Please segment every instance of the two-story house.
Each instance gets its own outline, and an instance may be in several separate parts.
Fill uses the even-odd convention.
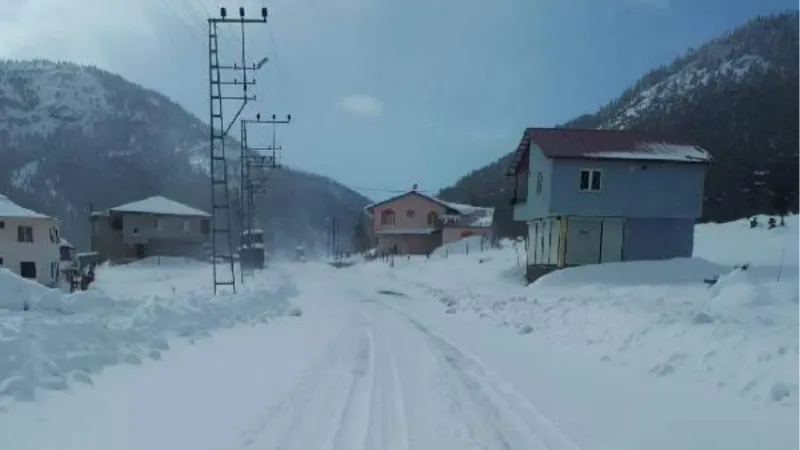
[[[56,285],[59,279],[59,267],[60,245],[59,229],[57,220],[48,216],[24,208],[11,201],[8,197],[0,195],[0,268],[8,269],[21,277],[37,281],[42,284],[52,287]]]
[[[665,259],[691,256],[693,249],[694,224],[702,212],[705,173],[712,156],[690,140],[679,140],[628,131],[530,128],[525,130],[507,175],[516,177],[514,200],[514,219],[527,223],[527,279],[531,281],[557,268],[605,262]]]
[[[427,254],[443,244],[473,235],[491,236],[493,223],[494,209],[490,208],[447,202],[419,191],[416,184],[410,191],[364,207],[370,218],[376,248],[381,251],[405,254]]]
[[[111,208],[101,212],[93,212],[91,216],[92,250],[98,252],[101,259],[119,263],[132,261],[154,256],[177,256],[195,258],[201,258],[205,256],[210,229],[210,214],[161,196],[155,196]]]

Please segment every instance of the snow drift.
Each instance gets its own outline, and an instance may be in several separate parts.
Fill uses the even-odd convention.
[[[651,377],[689,378],[758,401],[796,408],[798,400],[798,220],[796,215],[787,219],[787,227],[750,229],[746,221],[696,226],[696,257],[661,261],[626,262],[571,268],[557,271],[526,287],[523,281],[524,244],[504,241],[501,249],[464,253],[465,241],[450,246],[447,258],[396,260],[394,269],[377,261],[360,267],[362,278],[393,280],[397,285],[382,287],[411,296],[437,299],[449,314],[471,314],[501,326],[510,327],[538,346],[569,346],[603,363],[624,366]],[[747,269],[736,268],[748,262]]]
[[[166,266],[152,266],[145,263],[135,267],[101,268],[98,272],[98,284],[87,291],[68,294],[23,279],[6,270],[0,270],[0,401],[33,399],[39,388],[64,390],[74,382],[91,383],[91,376],[107,366],[121,363],[140,364],[143,359],[159,359],[162,351],[169,349],[171,340],[180,337],[192,340],[206,336],[216,329],[231,327],[238,323],[261,323],[282,315],[301,315],[287,300],[296,292],[294,285],[282,283],[276,275],[268,276],[259,284],[240,294],[211,296],[208,281],[210,266],[198,269],[196,264],[182,265],[174,262]]]

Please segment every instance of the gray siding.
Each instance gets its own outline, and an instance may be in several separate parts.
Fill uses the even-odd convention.
[[[699,218],[702,212],[705,166],[701,164],[684,164],[635,161],[555,160],[552,166],[552,175],[545,181],[552,180],[548,215],[570,215],[600,217],[656,218]],[[602,173],[602,188],[600,192],[580,192],[580,173],[581,169],[600,169]],[[541,213],[540,209],[535,209],[537,214]]]
[[[201,232],[201,226],[202,218],[194,217],[168,216],[158,216],[146,214],[124,214],[123,219],[123,241],[127,244],[147,243],[151,240],[169,240],[185,242],[204,242],[209,236]],[[183,228],[185,220],[189,226],[187,233]],[[161,228],[156,228],[157,221],[160,221]]]
[[[123,261],[137,259],[137,244],[143,245],[144,256],[180,256],[201,258],[205,253],[203,245],[209,240],[210,234],[202,232],[202,221],[211,219],[199,217],[169,216],[158,216],[146,214],[123,214],[114,216],[122,217],[122,230],[113,230],[112,225],[113,217],[98,216],[93,218],[92,225],[92,250],[99,252],[102,258],[114,261]],[[185,221],[189,228],[183,229]],[[157,227],[157,218],[161,227]]]
[[[531,144],[530,148],[528,173],[527,196],[525,203],[515,205],[514,212],[514,219],[518,221],[526,221],[549,216],[551,196],[553,185],[551,181],[553,177],[553,163],[550,159],[546,158],[542,152],[535,144]],[[541,193],[537,194],[537,176],[540,171],[543,177]]]
[[[627,219],[625,225],[625,238],[623,248],[623,259],[628,260],[648,260],[667,259],[681,257],[691,257],[693,251],[694,229],[695,221],[691,219],[647,218],[638,218],[634,219]]]

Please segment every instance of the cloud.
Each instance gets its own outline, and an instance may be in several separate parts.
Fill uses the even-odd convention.
[[[341,108],[345,111],[353,114],[365,116],[378,116],[382,115],[383,109],[383,103],[378,99],[369,95],[349,95],[340,101],[339,106]]]

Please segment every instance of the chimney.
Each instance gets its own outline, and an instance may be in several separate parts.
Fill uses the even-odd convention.
[[[412,191],[417,191],[418,189],[418,184],[416,183],[414,183],[412,187]]]

